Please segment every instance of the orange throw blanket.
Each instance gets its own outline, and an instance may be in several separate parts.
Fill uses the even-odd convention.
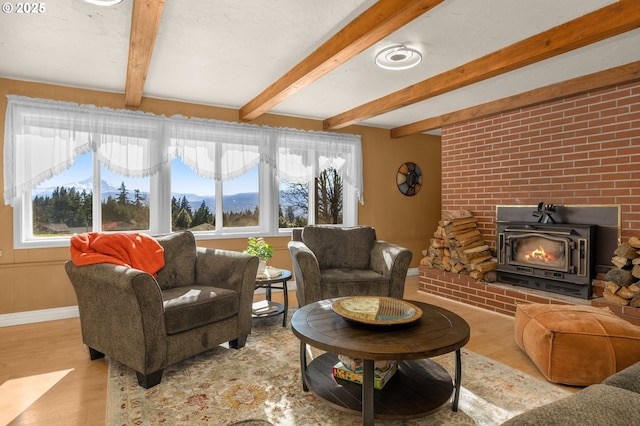
[[[91,232],[75,235],[71,237],[70,253],[72,262],[78,266],[101,263],[107,263],[131,267],[146,272],[155,276],[158,271],[164,267],[164,249],[158,242],[148,235],[139,233],[135,234]]]

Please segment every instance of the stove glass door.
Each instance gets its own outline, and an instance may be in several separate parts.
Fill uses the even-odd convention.
[[[507,241],[508,248],[507,252],[508,264],[520,265],[547,269],[567,272],[569,269],[569,262],[568,251],[569,247],[568,240],[563,238],[559,238],[533,233],[528,234],[508,236]]]

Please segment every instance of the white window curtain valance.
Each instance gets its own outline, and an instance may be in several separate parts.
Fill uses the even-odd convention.
[[[332,168],[339,172],[344,181],[358,190],[358,197],[361,202],[362,188],[362,160],[361,145],[358,137],[358,143],[353,143],[353,135],[333,134],[331,138],[326,137],[327,133],[321,132],[301,132],[289,129],[280,129],[274,134],[275,141],[273,145],[277,148],[276,168],[280,177],[293,183],[303,183],[316,176],[323,170]]]
[[[184,164],[191,168],[200,176],[222,181],[237,178],[259,164],[265,141],[265,133],[261,127],[227,122],[199,119],[188,119],[180,117],[173,117],[169,120],[171,129],[170,140],[170,145],[173,150],[173,157],[181,157]]]
[[[237,178],[260,163],[275,169],[278,176],[292,182],[303,182],[317,176],[326,168],[334,168],[353,189],[358,199],[363,202],[361,136],[326,132],[304,131],[177,116],[167,117],[141,112],[103,108],[94,106],[8,95],[4,141],[4,203],[13,206],[25,192],[73,165],[76,156],[92,150],[102,164],[112,171],[125,176],[134,178],[152,175],[175,158],[181,157],[183,162],[201,176],[222,181]]]

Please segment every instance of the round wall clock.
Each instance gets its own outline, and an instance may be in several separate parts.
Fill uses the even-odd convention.
[[[418,165],[412,162],[403,163],[398,170],[396,179],[397,181],[398,188],[403,195],[407,196],[412,196],[418,193],[422,186],[422,173]]]

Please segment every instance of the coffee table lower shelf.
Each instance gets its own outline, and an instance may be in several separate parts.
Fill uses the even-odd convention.
[[[398,365],[398,371],[381,390],[374,390],[374,405],[375,419],[409,419],[423,417],[437,411],[449,402],[453,394],[454,386],[452,379],[448,372],[436,362],[429,359],[422,360],[400,361]],[[337,355],[325,353],[312,361],[306,368],[305,378],[307,387],[317,396],[336,408],[350,413],[362,413],[362,390],[361,385],[342,380],[335,380],[332,375],[332,368],[337,362]]]

